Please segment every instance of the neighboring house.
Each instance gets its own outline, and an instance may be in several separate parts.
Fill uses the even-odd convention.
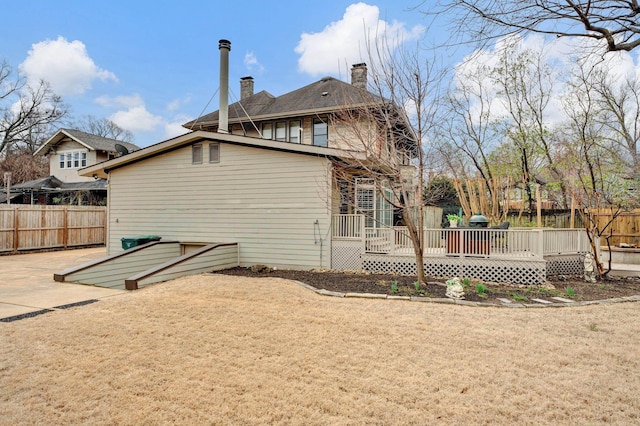
[[[12,192],[22,193],[22,204],[105,204],[107,195],[106,180],[91,176],[82,176],[77,173],[79,169],[117,157],[122,154],[118,150],[130,152],[140,149],[136,145],[118,140],[103,137],[72,129],[60,129],[37,150],[33,155],[43,155],[49,158],[51,176],[15,185]]]
[[[342,136],[340,129],[341,123],[334,120],[335,115],[349,110],[358,109],[379,103],[378,98],[366,90],[367,80],[367,67],[364,63],[354,65],[352,69],[352,82],[349,84],[332,77],[327,77],[301,88],[277,97],[264,90],[254,94],[254,81],[252,77],[243,77],[240,82],[241,100],[228,106],[228,115],[229,133],[234,134],[300,144],[351,150],[358,148]],[[219,110],[182,125],[187,129],[217,132],[219,123]]]

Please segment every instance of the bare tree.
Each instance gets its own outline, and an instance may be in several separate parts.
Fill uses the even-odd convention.
[[[625,178],[640,180],[640,155],[637,150],[640,142],[640,84],[635,75],[616,78],[607,73],[605,69],[600,67],[591,72],[594,82],[593,88],[601,112],[595,117],[607,131],[602,133],[609,143],[612,157],[619,158],[627,170]]]
[[[637,0],[545,0],[529,1],[507,0],[498,1],[492,0],[442,0],[438,6],[424,12],[430,15],[439,15],[446,14],[452,16],[455,21],[454,25],[459,32],[468,36],[470,40],[481,43],[510,34],[530,32],[561,37],[573,37],[586,38],[605,42],[607,51],[631,51],[640,45],[640,28],[638,18],[640,14],[640,6]]]
[[[16,184],[48,176],[49,172],[49,163],[47,158],[43,156],[35,156],[31,153],[26,151],[20,152],[12,152],[7,152],[4,159],[0,161],[0,180],[2,180],[5,172],[11,172],[11,183]],[[2,182],[3,186],[7,183]]]
[[[494,98],[492,79],[492,68],[485,64],[471,64],[465,63],[457,69],[455,83],[446,100],[447,116],[442,127],[444,133],[439,141],[442,155],[446,157],[452,174],[457,178],[453,181],[465,216],[469,217],[480,210],[493,222],[499,223],[505,220],[508,207],[504,201],[507,190],[504,177],[504,158],[500,161],[494,161],[493,155],[498,141],[502,138],[503,126],[491,111]]]
[[[546,63],[542,52],[521,48],[519,36],[503,41],[497,61],[482,61],[481,57],[474,57],[456,68],[455,85],[450,92],[445,149],[454,148],[450,155],[461,159],[452,162],[451,172],[458,178],[456,186],[466,216],[478,208],[495,223],[505,220],[510,206],[507,200],[511,189],[517,185],[525,194],[529,212],[533,211],[535,199],[533,186],[542,183],[557,190],[559,204],[566,205],[566,190],[556,158],[556,134],[549,130],[548,109],[554,90],[555,71]],[[524,202],[521,206],[520,215],[525,211]],[[466,164],[466,169],[460,168],[459,164]]]
[[[43,143],[51,132],[52,127],[59,123],[67,111],[67,107],[59,96],[53,93],[48,83],[41,80],[36,87],[28,85],[22,76],[13,77],[12,68],[4,61],[0,66],[0,155],[4,154],[7,149],[14,148],[33,152]]]
[[[95,135],[127,142],[133,142],[134,137],[133,133],[128,130],[123,129],[111,120],[104,118],[99,119],[90,115],[86,115],[79,121],[73,125],[76,129]]]
[[[493,168],[488,156],[496,142],[499,129],[496,120],[491,111],[491,96],[487,87],[490,83],[490,68],[484,64],[464,69],[460,69],[456,76],[456,85],[448,95],[446,105],[448,109],[446,124],[443,128],[445,133],[441,139],[446,144],[440,149],[447,158],[456,155],[464,158],[455,162],[454,170],[458,170],[454,175],[464,178],[474,177],[478,174],[487,184],[493,179]],[[472,176],[467,175],[467,170],[474,172]],[[461,163],[468,167],[457,168]]]
[[[434,61],[427,61],[422,58],[419,50],[393,49],[383,42],[369,48],[372,65],[369,91],[373,94],[365,107],[341,111],[336,118],[341,124],[338,137],[343,144],[347,144],[359,154],[345,159],[345,163],[335,171],[341,179],[360,182],[374,188],[385,203],[401,214],[403,224],[412,243],[417,265],[417,278],[421,283],[425,282],[424,263],[424,202],[425,174],[432,166],[431,144],[438,124],[439,86],[444,74],[437,69]]]
[[[520,175],[530,205],[529,209],[533,211],[534,196],[532,192],[532,185],[538,184],[553,185],[559,188],[559,203],[566,207],[567,203],[566,191],[561,172],[556,164],[554,148],[555,142],[553,132],[549,130],[548,107],[554,92],[554,74],[550,66],[546,64],[542,52],[527,49],[519,50],[518,38],[515,43],[507,42],[499,61],[492,71],[493,82],[499,87],[497,94],[506,111],[505,124],[507,144],[517,150]]]
[[[612,141],[611,123],[604,119],[608,114],[609,102],[617,102],[612,99],[608,102],[603,99],[603,77],[597,70],[579,63],[569,83],[569,90],[564,99],[564,106],[568,121],[565,133],[565,142],[562,147],[562,168],[564,172],[564,179],[572,195],[581,207],[580,211],[600,275],[605,275],[611,268],[611,258],[606,272],[597,254],[600,241],[604,237],[608,247],[610,244],[611,226],[616,217],[624,210],[638,206],[638,198],[629,190],[637,186],[638,181],[629,177],[631,168],[623,159],[625,152],[620,153],[619,142]],[[596,209],[606,209],[611,212],[610,219],[605,223],[601,223],[589,212]]]

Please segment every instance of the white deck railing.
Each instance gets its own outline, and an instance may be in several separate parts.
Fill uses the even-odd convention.
[[[487,257],[536,258],[542,259],[546,255],[581,253],[589,251],[588,239],[583,229],[529,229],[453,228],[444,229],[425,229],[423,240],[425,254],[437,255]],[[364,252],[397,255],[412,255],[414,251],[412,242],[406,227],[365,228],[363,215],[335,215],[333,223],[333,239],[338,240],[361,240]]]
[[[362,215],[353,215],[334,215],[332,223],[332,235],[334,238],[349,239],[361,239],[363,234],[364,216]]]

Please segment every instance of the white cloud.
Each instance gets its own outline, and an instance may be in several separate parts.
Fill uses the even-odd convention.
[[[144,105],[140,106],[132,107],[126,110],[118,111],[110,116],[109,119],[121,127],[132,132],[141,131],[153,131],[159,126],[163,124],[163,118],[149,112]]]
[[[425,28],[421,26],[416,26],[408,30],[404,23],[393,21],[389,23],[380,19],[380,12],[378,7],[361,2],[348,6],[341,20],[329,24],[319,33],[303,33],[294,51],[300,55],[298,62],[298,67],[300,71],[313,75],[332,74],[338,74],[341,69],[356,63],[368,60],[367,47],[367,37],[372,44],[383,40],[388,47],[393,49],[404,42],[415,39],[424,33]]]
[[[247,70],[251,72],[256,71],[260,76],[264,71],[264,67],[257,59],[254,52],[246,52],[244,59],[244,63]]]
[[[161,116],[155,115],[148,111],[144,101],[139,94],[112,97],[108,96],[101,96],[94,101],[103,107],[116,108],[121,109],[109,116],[109,119],[121,127],[132,132],[141,131],[152,131],[163,124],[164,120]]]
[[[169,139],[189,132],[189,130],[181,126],[183,123],[188,122],[191,118],[183,117],[175,117],[174,121],[165,123],[164,128],[165,138]]]
[[[111,96],[104,95],[95,99],[94,102],[105,108],[117,109],[117,111],[111,114],[108,118],[121,127],[132,132],[144,132],[163,131],[165,138],[171,138],[185,133],[188,131],[180,125],[192,119],[182,114],[174,115],[174,118],[167,118],[160,115],[156,115],[148,111],[145,103],[142,97],[138,94],[131,95]],[[189,96],[181,99],[176,99],[170,102],[165,108],[168,113],[174,112],[181,106],[189,101]]]
[[[28,80],[31,84],[38,83],[41,79],[49,82],[54,92],[62,96],[82,94],[92,87],[92,83],[96,80],[107,80],[118,81],[114,73],[102,69],[97,66],[88,54],[84,43],[78,40],[69,42],[62,36],[55,40],[48,40],[33,44],[28,56],[20,66],[20,71],[26,75]]]

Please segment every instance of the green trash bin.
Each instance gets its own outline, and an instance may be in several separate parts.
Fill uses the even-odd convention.
[[[154,241],[160,241],[161,237],[153,235],[141,235],[136,237],[125,237],[121,238],[122,248],[125,250]]]

